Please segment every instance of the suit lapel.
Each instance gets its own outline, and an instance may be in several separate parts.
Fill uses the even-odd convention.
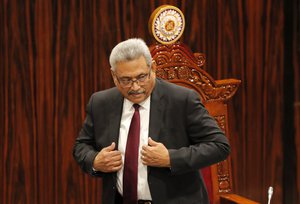
[[[155,88],[154,89],[151,96],[150,113],[149,135],[153,140],[158,141],[161,124],[162,114],[162,110],[164,110],[165,103],[164,103],[162,92],[160,86],[161,88],[161,82],[160,80],[156,80]]]
[[[116,97],[115,97],[110,105],[109,110],[109,131],[111,135],[111,139],[110,143],[115,142],[116,144],[116,149],[118,146],[119,134],[121,118],[123,106],[123,97],[119,91]]]
[[[162,110],[164,110],[165,105],[161,88],[160,89],[162,81],[156,79],[156,84],[151,96],[150,113],[149,131],[149,135],[153,140],[158,141],[159,137],[160,127],[161,129]],[[114,142],[116,143],[116,147],[118,147],[119,134],[121,118],[122,114],[123,102],[124,99],[120,92],[115,96],[109,107],[109,117],[107,118],[110,118],[109,125],[109,131],[111,134],[111,139],[110,143]]]

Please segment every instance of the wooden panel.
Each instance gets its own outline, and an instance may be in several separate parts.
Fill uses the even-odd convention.
[[[295,165],[298,173],[297,176],[297,186],[296,190],[298,202],[300,201],[300,146],[300,37],[300,25],[299,27],[300,21],[300,6],[299,2],[295,0],[291,2],[291,6],[290,7],[292,11],[292,15],[291,19],[292,25],[292,29],[291,31],[292,35],[291,39],[292,47],[293,52],[291,53],[292,59],[292,69],[294,73],[295,74],[291,77],[294,77],[294,110],[295,114],[294,116],[295,138],[295,145],[297,153],[296,158],[297,158],[296,163]],[[297,200],[294,201],[297,202]]]
[[[222,195],[220,199],[220,203],[223,204],[259,204],[259,203],[246,199],[248,198],[241,197],[235,194],[225,194],[227,195]]]
[[[232,148],[233,185],[236,192],[259,202],[266,203],[268,185],[274,185],[273,204],[282,203],[283,199],[289,197],[292,203],[297,203],[296,190],[283,189],[282,178],[292,179],[298,177],[298,195],[300,190],[299,177],[299,147],[298,159],[290,160],[284,157],[294,153],[282,147],[285,136],[283,129],[284,118],[282,114],[285,108],[284,97],[285,93],[284,62],[288,55],[293,56],[293,63],[291,69],[294,73],[294,106],[298,114],[290,113],[299,136],[299,48],[295,44],[291,50],[286,48],[286,39],[291,36],[284,35],[284,29],[288,26],[284,18],[287,11],[294,8],[292,38],[299,43],[299,4],[295,0],[288,4],[283,0],[261,0],[229,1],[207,0],[192,1],[188,0],[127,1],[107,0],[100,1],[66,0],[62,1],[50,0],[1,0],[0,5],[0,116],[0,156],[1,160],[0,177],[0,203],[99,203],[101,195],[101,180],[91,178],[83,174],[72,158],[72,146],[83,121],[85,105],[92,92],[114,86],[110,76],[108,60],[110,51],[117,42],[132,37],[143,37],[149,44],[153,41],[148,33],[147,25],[151,12],[160,5],[168,3],[180,7],[186,16],[186,28],[182,41],[191,47],[194,52],[202,52],[206,54],[207,62],[206,71],[216,79],[229,78],[242,79],[242,84],[229,106],[230,127]],[[283,171],[283,162],[288,162],[287,166],[291,166],[290,162],[298,162],[298,170]],[[292,135],[292,145],[298,147],[300,138]]]

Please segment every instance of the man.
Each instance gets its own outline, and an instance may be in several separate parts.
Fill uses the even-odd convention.
[[[103,194],[102,203],[106,204],[125,203],[144,203],[165,204],[185,203],[189,204],[196,203],[209,203],[207,193],[199,169],[223,160],[228,156],[230,149],[228,141],[221,130],[202,104],[197,93],[193,90],[178,86],[156,78],[155,71],[155,66],[152,62],[151,55],[147,46],[142,39],[130,39],[118,44],[112,51],[110,57],[111,73],[116,87],[93,94],[87,106],[87,111],[86,119],[74,146],[74,157],[84,171],[92,175],[103,177]]]

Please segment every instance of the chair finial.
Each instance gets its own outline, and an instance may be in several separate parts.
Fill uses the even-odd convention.
[[[148,23],[150,33],[159,43],[164,44],[171,44],[179,40],[179,39],[182,35],[185,27],[185,19],[183,14],[180,9],[174,6],[168,5],[162,5],[153,11],[149,20],[149,25]]]

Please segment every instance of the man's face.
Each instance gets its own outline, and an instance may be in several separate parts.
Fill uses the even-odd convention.
[[[145,57],[142,56],[137,59],[131,61],[125,62],[121,62],[117,64],[115,72],[112,71],[113,80],[115,84],[124,97],[134,103],[139,103],[143,101],[148,98],[152,91],[155,85],[155,79],[156,77],[154,69],[149,69],[146,63]]]

